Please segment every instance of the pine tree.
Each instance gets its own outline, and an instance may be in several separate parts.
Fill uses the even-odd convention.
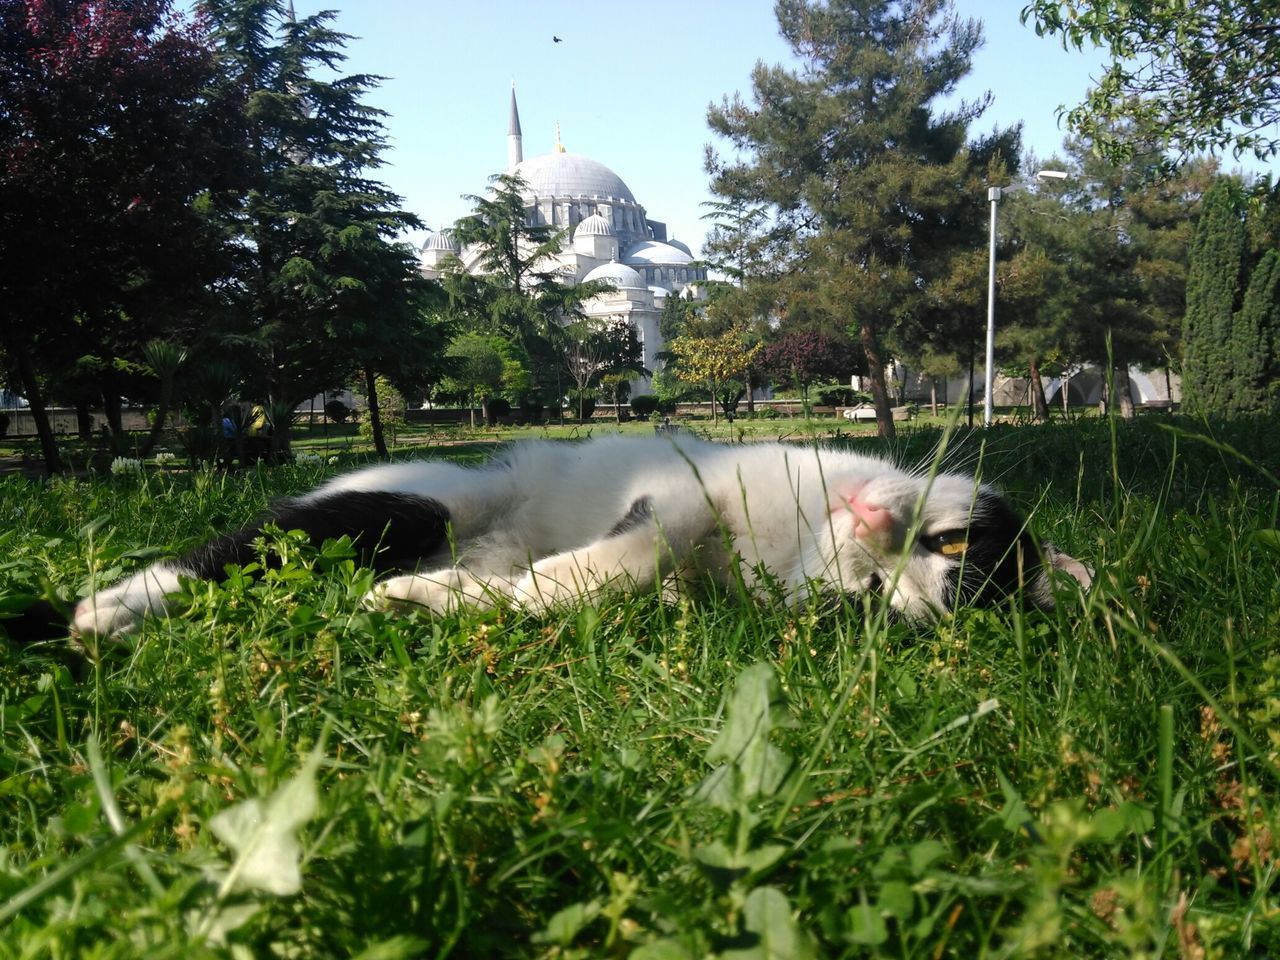
[[[242,92],[252,127],[248,160],[255,184],[228,222],[246,241],[230,323],[215,332],[216,348],[238,347],[252,387],[277,414],[273,445],[276,456],[288,454],[289,411],[303,399],[358,374],[365,383],[378,453],[386,456],[378,419],[376,379],[382,373],[396,383],[411,375],[414,364],[429,363],[443,338],[431,336],[426,315],[428,293],[410,248],[396,239],[406,229],[421,226],[416,217],[400,208],[400,198],[369,174],[380,165],[385,139],[381,112],[363,102],[380,78],[368,75],[327,76],[341,68],[346,37],[331,28],[332,12],[296,20],[279,0],[205,0],[205,8],[221,42],[224,82]]]
[[[727,200],[774,205],[779,213],[775,233],[786,236],[805,270],[822,281],[825,309],[839,316],[866,356],[881,434],[893,434],[884,369],[888,360],[886,333],[914,309],[932,273],[949,269],[949,214],[956,210],[972,163],[965,141],[968,124],[986,104],[963,103],[952,113],[935,113],[932,102],[950,92],[970,68],[970,57],[982,39],[979,23],[955,19],[944,0],[832,0],[828,3],[780,0],[776,8],[781,32],[802,65],[798,71],[758,64],[752,76],[754,105],[736,96],[709,110],[709,123],[744,159],[732,162],[708,156],[714,191]]]
[[[1199,219],[1190,243],[1186,295],[1186,311],[1183,328],[1183,361],[1182,384],[1184,410],[1199,415],[1229,413],[1233,394],[1237,388],[1234,354],[1233,324],[1245,245],[1245,229],[1232,182],[1221,177],[1205,194]]]

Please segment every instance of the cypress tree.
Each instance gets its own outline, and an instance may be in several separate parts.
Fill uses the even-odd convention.
[[[1262,413],[1274,409],[1277,397],[1273,388],[1280,373],[1277,357],[1280,333],[1280,250],[1267,251],[1251,274],[1241,309],[1236,315],[1231,345],[1232,360],[1235,373],[1232,396],[1228,400],[1228,409],[1234,413]]]
[[[1186,290],[1186,310],[1183,329],[1183,406],[1189,412],[1201,415],[1229,413],[1232,395],[1237,391],[1233,326],[1245,241],[1245,228],[1231,181],[1221,177],[1204,195],[1200,217],[1190,244]]]

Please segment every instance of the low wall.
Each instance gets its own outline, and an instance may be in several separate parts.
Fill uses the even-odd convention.
[[[10,418],[5,437],[19,439],[37,436],[34,419],[29,410],[23,409],[3,408],[2,412]],[[78,431],[75,408],[56,407],[47,409],[53,431],[58,435],[76,435]],[[125,429],[131,431],[144,431],[150,429],[145,410],[130,408],[122,411],[122,422]],[[98,432],[105,423],[105,418],[101,410],[91,410],[90,414],[93,432]]]

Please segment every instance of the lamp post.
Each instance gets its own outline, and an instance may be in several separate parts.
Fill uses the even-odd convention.
[[[996,234],[998,203],[1004,194],[1021,188],[1018,184],[1007,188],[991,187],[988,191],[988,200],[990,204],[988,302],[985,359],[985,374],[983,426],[991,426],[993,414],[993,392],[995,321]],[[1054,170],[1041,170],[1036,173],[1037,180],[1057,179],[1064,180],[1069,175],[1065,172]]]

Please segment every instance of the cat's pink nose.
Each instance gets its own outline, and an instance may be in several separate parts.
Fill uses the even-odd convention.
[[[891,510],[856,500],[851,500],[848,505],[855,517],[855,536],[860,539],[873,538],[880,539],[892,533],[894,526],[894,519]]]
[[[853,514],[854,534],[858,539],[883,539],[893,534],[895,523],[892,512],[888,509],[861,499],[862,486],[852,492],[842,497],[844,507]]]

